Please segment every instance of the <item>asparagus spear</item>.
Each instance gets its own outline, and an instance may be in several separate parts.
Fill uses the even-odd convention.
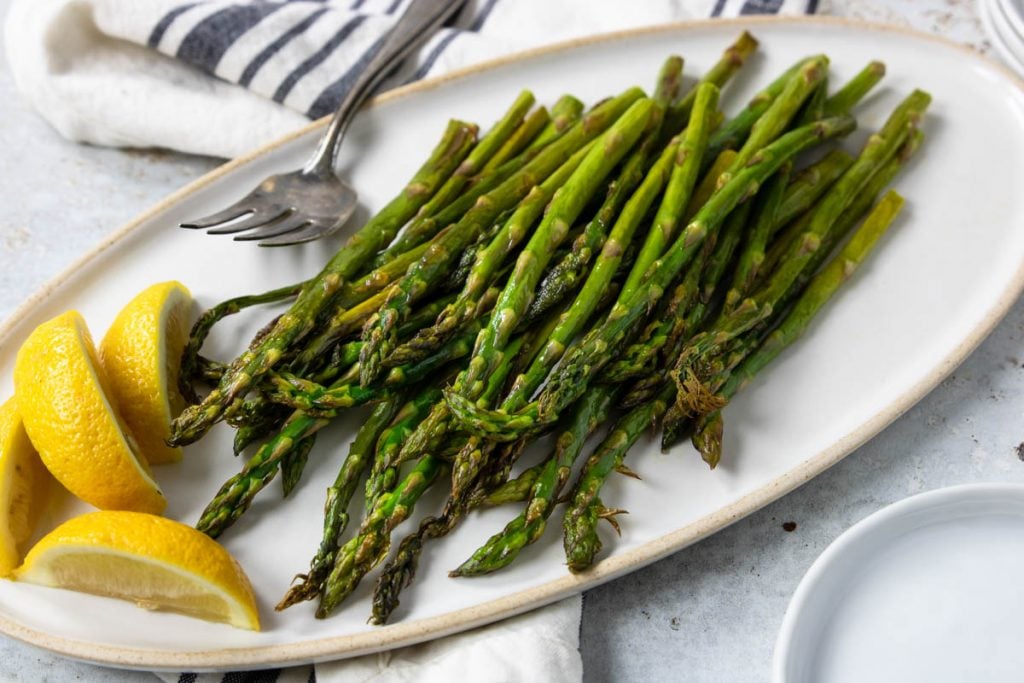
[[[810,217],[807,228],[756,297],[759,306],[776,306],[812,258],[831,228],[869,180],[897,151],[911,133],[930,101],[930,95],[918,90],[907,97],[893,112],[881,130],[870,137],[859,156],[846,172],[827,192]]]
[[[294,450],[285,455],[282,459],[280,465],[282,477],[282,492],[284,497],[288,497],[300,480],[311,450],[315,443],[316,434],[300,441]]]
[[[722,385],[718,393],[723,401],[727,401],[746,383],[806,331],[811,320],[821,308],[851,276],[880,238],[888,229],[902,208],[904,200],[896,191],[889,191],[878,203],[842,250],[812,279],[785,318],[752,353],[745,357]],[[724,427],[720,409],[700,417],[694,434],[694,445],[713,469],[721,458],[721,444]]]
[[[731,167],[737,155],[736,150],[726,149],[721,152],[704,174],[700,182],[694,190],[683,216],[684,222],[688,224],[700,209],[711,197],[717,190],[717,181],[720,176],[727,168]]]
[[[371,461],[371,454],[378,439],[401,405],[400,395],[394,395],[386,398],[376,405],[370,416],[361,426],[354,440],[333,484],[328,488],[324,509],[324,524],[321,542],[311,562],[308,573],[298,575],[299,582],[291,587],[275,609],[281,610],[295,603],[317,597],[332,565],[343,534],[349,522],[348,506],[357,486],[359,478]]]
[[[603,246],[608,235],[609,227],[613,225],[628,198],[643,179],[662,126],[659,119],[638,147],[623,164],[620,173],[609,186],[605,199],[593,218],[573,243],[570,252],[548,272],[537,288],[536,294],[525,316],[524,324],[532,323],[572,293],[585,275],[593,257]],[[662,85],[656,95],[656,103],[668,99],[672,86],[671,81]]]
[[[765,258],[765,252],[788,182],[790,169],[788,165],[782,168],[767,184],[763,192],[758,195],[758,205],[754,212],[756,219],[754,226],[744,246],[733,274],[731,286],[725,295],[724,310],[732,310],[741,299],[749,295],[756,281],[759,269]]]
[[[441,399],[441,391],[439,387],[431,386],[424,389],[400,409],[393,422],[381,435],[376,447],[376,453],[370,473],[365,486],[365,513],[369,514],[380,495],[391,490],[398,475],[398,467],[401,463],[398,457],[402,443],[429,412],[430,408]]]
[[[478,315],[481,296],[495,281],[505,260],[527,236],[557,190],[562,187],[579,166],[592,147],[592,143],[579,150],[541,184],[533,187],[487,246],[478,252],[459,296],[439,314],[435,323],[418,331],[416,335],[405,344],[397,348],[383,363],[386,367],[413,362],[429,354],[457,332],[467,321]]]
[[[678,149],[668,184],[653,223],[635,261],[634,266],[621,290],[620,296],[628,296],[639,287],[651,264],[663,253],[665,246],[673,239],[696,183],[698,173],[711,130],[711,117],[716,110],[718,97],[718,88],[709,84],[703,84],[698,87],[697,102],[692,112],[699,112],[699,116],[692,116]]]
[[[743,167],[754,154],[779,136],[789,125],[796,115],[802,105],[826,77],[829,61],[823,54],[804,61],[763,113],[753,124],[746,140],[738,152],[731,168],[725,172],[719,180],[719,187],[725,184],[731,175]]]
[[[805,58],[799,61],[760,91],[750,100],[746,108],[734,118],[724,123],[709,139],[705,161],[708,165],[726,149],[737,149],[743,145],[756,121],[764,114],[794,76],[809,58]]]
[[[872,206],[885,187],[921,144],[923,137],[919,130],[914,130],[895,156],[873,175],[845,212],[833,230],[829,232],[779,308],[783,309],[788,305],[788,301],[802,291],[813,275],[820,267],[825,259],[855,226],[860,219]],[[733,387],[727,392],[720,392],[720,388],[729,380],[734,367],[755,349],[763,336],[759,331],[742,344],[739,349],[731,351],[729,361],[718,359],[711,365],[721,366],[708,372],[713,379],[704,381],[694,375],[691,385],[700,396],[714,396],[714,400],[722,404],[731,397],[737,387]],[[694,405],[704,399],[693,399],[683,393],[665,417],[663,428],[662,448],[666,450],[685,433],[685,424],[691,414],[705,412]],[[702,433],[702,423],[699,418],[696,427],[698,440],[713,437],[713,432]],[[710,462],[716,462],[710,448],[702,451]]]
[[[924,91],[915,91],[895,109],[879,133],[871,136],[856,161],[826,194],[810,216],[806,228],[764,285],[753,297],[753,305],[767,317],[792,289],[795,282],[808,268],[830,231],[859,192],[876,172],[894,155],[913,129],[931,99]],[[713,329],[694,338],[686,352],[680,356],[673,374],[677,381],[692,365],[701,363],[707,353],[717,350],[716,344],[709,344],[705,349],[704,342],[725,329],[738,326],[741,315],[740,306],[734,312],[720,318]]]
[[[452,459],[452,488],[441,515],[428,517],[422,520],[416,532],[403,539],[395,559],[385,567],[375,592],[375,611],[373,620],[380,624],[398,604],[398,594],[411,579],[417,567],[420,553],[426,540],[443,536],[454,527],[469,508],[473,486],[484,467],[487,458],[491,452],[493,444],[470,438],[461,447],[459,451]],[[526,345],[528,334],[519,336],[509,344],[508,353],[490,378],[481,401],[487,403],[493,401],[515,363],[515,355]],[[446,427],[446,412],[438,413],[434,411],[427,419],[439,414]],[[439,442],[434,440],[429,447],[436,448]]]
[[[820,82],[802,107],[795,120],[797,126],[804,125],[820,119],[824,117],[824,107],[828,94],[828,79],[826,75]]]
[[[595,528],[599,519],[606,519],[618,530],[614,517],[625,511],[605,507],[600,498],[600,490],[611,473],[622,469],[624,458],[641,433],[661,415],[673,398],[674,386],[666,382],[655,399],[634,408],[618,419],[614,426],[587,461],[577,481],[563,521],[564,543],[568,568],[575,573],[582,572],[591,566],[602,544]]]
[[[495,306],[496,313],[478,336],[473,355],[464,376],[456,384],[456,390],[474,398],[481,393],[487,377],[501,361],[503,349],[526,311],[537,283],[554,247],[563,240],[568,229],[610,171],[638,140],[650,120],[653,104],[650,100],[640,99],[604,134],[597,146],[590,150],[575,172],[554,195],[541,223],[518,257],[512,273]]]
[[[271,402],[265,394],[260,393],[244,402],[242,408],[226,420],[237,429],[234,442],[234,451],[236,455],[246,448],[249,444],[268,435],[283,423],[291,411],[280,404]],[[362,343],[356,341],[337,346],[314,359],[319,362],[300,366],[301,372],[312,381],[321,384],[333,383],[347,372],[351,372],[352,367],[358,360],[358,356]],[[437,315],[439,309],[450,301],[450,297],[442,297],[421,307],[400,330],[400,335],[405,337]],[[289,367],[294,369],[299,363],[293,362]],[[325,357],[329,359],[325,366],[321,366]],[[345,379],[347,383],[355,380]]]
[[[290,347],[309,333],[323,309],[343,283],[353,277],[381,247],[392,239],[397,230],[425,204],[466,155],[474,142],[476,127],[454,120],[449,125],[440,143],[403,191],[353,235],[320,272],[302,291],[287,313],[280,317],[270,332],[253,348],[249,349],[233,362],[217,387],[199,404],[186,409],[173,423],[170,444],[185,445],[198,439],[267,371],[274,367]]]
[[[236,456],[240,454],[250,445],[266,437],[280,427],[291,412],[286,407],[266,401],[260,403],[261,408],[252,417],[236,427],[236,431],[233,441],[233,452]]]
[[[661,258],[652,267],[647,287],[627,297],[621,296],[603,322],[592,330],[564,358],[537,399],[514,415],[488,415],[488,422],[518,420],[534,426],[553,422],[561,410],[579,397],[595,374],[605,366],[627,333],[646,312],[656,305],[664,289],[692,259],[709,233],[716,231],[730,211],[757,191],[758,187],[787,160],[806,148],[836,136],[848,133],[855,127],[855,121],[848,115],[823,120],[788,133],[758,152],[745,168],[735,174],[704,206]]]
[[[199,355],[197,358],[197,366],[196,377],[200,380],[214,383],[218,382],[226,368],[226,364]]]
[[[367,274],[358,278],[355,282],[344,285],[332,307],[333,311],[323,328],[317,332],[298,355],[295,364],[301,367],[307,366],[323,355],[350,330],[350,322],[349,309],[365,301],[392,284],[405,273],[409,266],[420,258],[430,246],[428,242],[406,252]]]
[[[708,125],[717,105],[717,87],[705,83],[700,89],[687,132],[687,140],[678,148],[670,144],[625,206],[610,234],[599,257],[582,289],[568,309],[563,312],[542,351],[531,364],[528,370],[517,378],[500,410],[510,413],[520,409],[538,387],[553,366],[561,357],[569,343],[593,314],[601,292],[608,287],[634,231],[665,184],[675,178],[676,186],[673,190],[675,200],[684,204],[691,190],[686,186],[692,165],[699,165],[702,152],[707,139]],[[663,223],[674,222],[675,208],[666,208],[662,217]],[[640,267],[635,262],[632,271],[637,272]],[[685,145],[686,155],[680,154]],[[673,171],[669,177],[669,163]],[[684,171],[675,172],[681,167],[685,167]]]
[[[514,133],[535,101],[532,93],[524,90],[518,96],[506,112],[470,152],[430,200],[419,209],[415,219],[388,248],[376,257],[375,265],[380,266],[423,241],[434,230],[433,226],[444,227],[429,219],[451,205],[473,177],[484,169],[486,165]]]
[[[551,108],[551,118],[547,125],[527,147],[527,152],[539,149],[550,143],[564,132],[581,117],[585,105],[577,98],[568,94],[560,97]]]
[[[721,89],[745,63],[749,56],[755,52],[758,47],[758,41],[749,33],[744,31],[724,52],[720,59],[707,71],[694,88],[689,91],[681,100],[670,107],[666,113],[665,129],[670,136],[681,130],[689,119],[695,102],[698,88],[701,83],[709,83]]]
[[[297,296],[303,287],[307,285],[308,281],[299,283],[285,286],[257,295],[242,296],[229,299],[210,308],[199,317],[191,329],[188,341],[185,346],[181,357],[178,381],[179,390],[191,405],[199,402],[191,383],[197,376],[200,366],[199,352],[213,326],[224,318],[252,306],[279,302]]]
[[[477,488],[470,500],[469,506],[473,508],[478,506],[491,507],[510,503],[526,501],[531,494],[534,484],[546,466],[548,461],[543,461],[526,469],[514,479],[506,481],[497,487],[487,492]]]
[[[724,420],[720,408],[712,412],[698,417],[695,423],[691,439],[694,446],[701,455],[702,458],[713,470],[721,460],[722,452],[722,443],[724,435]]]
[[[545,148],[531,161],[493,190],[479,197],[474,206],[441,240],[435,241],[420,260],[414,264],[398,283],[398,289],[366,324],[363,334],[364,346],[361,353],[361,381],[365,384],[372,382],[383,371],[382,360],[396,345],[396,327],[409,314],[412,304],[440,281],[464,248],[503,211],[514,206],[537,184],[553,172],[576,151],[611,125],[634,102],[642,97],[642,91],[634,88],[596,108],[555,142]]]
[[[612,382],[622,382],[646,370],[651,370],[658,354],[667,341],[677,317],[690,309],[700,293],[700,278],[705,262],[710,256],[715,239],[706,241],[701,258],[689,267],[669,298],[663,305],[663,310],[658,319],[650,322],[636,341],[623,351],[619,358],[607,367],[606,378]],[[724,150],[707,171],[693,193],[684,213],[684,220],[688,223],[715,191],[718,177],[731,165],[737,153],[732,150]]]
[[[684,62],[683,58],[677,55],[670,55],[663,63],[658,75],[655,91],[654,100],[666,110],[676,98],[682,83],[682,78]]]
[[[570,250],[560,261],[550,268],[537,287],[536,293],[524,317],[523,325],[533,324],[573,293],[587,273],[591,262],[606,240],[609,228],[615,220],[627,198],[643,177],[643,168],[646,164],[648,145],[641,145],[625,163],[618,177],[609,184],[606,198],[596,213],[573,242]]]
[[[335,555],[333,565],[320,595],[320,601],[316,613],[317,618],[325,618],[352,592],[364,576],[386,556],[390,541],[390,532],[408,517],[419,498],[446,468],[445,463],[435,456],[425,455],[419,460],[414,468],[394,491],[380,496],[372,512],[364,519],[357,534],[340,548]]]
[[[531,142],[551,121],[551,117],[546,108],[542,106],[530,113],[481,169],[484,172],[492,170],[511,160],[527,148]]]
[[[476,576],[496,571],[513,562],[523,548],[537,540],[543,534],[548,518],[553,511],[556,501],[571,473],[571,469],[583,447],[587,437],[608,416],[616,390],[606,386],[596,386],[581,398],[558,438],[553,456],[547,460],[531,490],[524,511],[506,525],[502,531],[492,537],[467,560],[448,575],[453,576]]]
[[[849,279],[868,253],[893,222],[904,204],[904,198],[894,191],[889,191],[879,202],[837,256],[831,260],[820,273],[813,278],[786,318],[765,340],[756,351],[742,362],[725,386],[726,396],[730,396],[743,383],[751,378],[805,331],[811,319],[845,281]]]
[[[826,100],[823,109],[823,116],[830,116],[851,111],[854,106],[885,76],[886,68],[882,62],[872,61],[839,90]]]
[[[847,170],[854,160],[853,156],[837,147],[824,156],[819,162],[808,167],[795,176],[787,187],[770,229],[769,240],[777,234],[779,230],[800,214],[809,209],[832,184]]]
[[[276,475],[281,458],[291,451],[299,441],[315,433],[329,424],[332,414],[326,407],[321,416],[315,416],[301,410],[293,412],[277,434],[260,448],[246,464],[240,473],[231,478],[222,486],[201,515],[196,528],[213,537],[217,537],[240,517],[248,508],[255,497]],[[447,362],[467,355],[472,347],[472,332],[452,340],[437,356],[410,367],[392,369],[392,387],[373,387],[365,389],[345,383],[345,378],[327,389],[316,389],[303,400],[313,409],[318,408],[318,401],[325,397],[332,397],[333,410],[340,406],[351,407],[386,396],[392,388],[411,385],[433,375]],[[308,387],[308,382],[293,377],[298,387]]]

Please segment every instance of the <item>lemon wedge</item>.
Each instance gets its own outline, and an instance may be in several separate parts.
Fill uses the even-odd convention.
[[[0,407],[0,576],[8,576],[20,563],[25,546],[34,532],[42,512],[46,508],[54,482],[28,438],[14,399],[10,399]]]
[[[67,589],[131,601],[146,609],[174,612],[250,630],[260,630],[259,617],[251,584],[240,566],[225,548],[201,532],[178,522],[150,514],[120,511],[99,511],[73,518],[42,538],[31,550],[14,575],[17,580],[45,586]]]
[[[137,441],[140,451],[151,465],[180,461],[182,455],[181,449],[167,446],[164,441],[170,436],[170,423],[184,408],[185,402],[176,385],[181,356],[188,339],[192,302],[190,291],[175,280],[151,286],[139,294],[121,310],[108,330],[99,347],[100,359],[109,382],[112,400]]]
[[[107,397],[106,379],[87,327],[78,312],[69,311],[39,326],[19,349],[14,368],[15,395],[26,432],[48,470],[74,495],[99,508],[161,513],[167,502],[150,474],[146,462],[138,457],[131,434],[124,426]]]

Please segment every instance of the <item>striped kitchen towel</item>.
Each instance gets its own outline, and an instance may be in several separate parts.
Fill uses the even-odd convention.
[[[159,147],[224,157],[237,156],[312,119],[331,113],[374,48],[410,0],[14,0],[5,25],[8,57],[16,83],[35,108],[63,135],[73,140],[113,146]],[[382,87],[387,88],[516,51],[589,34],[702,17],[814,12],[816,0],[469,0],[462,12],[421,46]]]

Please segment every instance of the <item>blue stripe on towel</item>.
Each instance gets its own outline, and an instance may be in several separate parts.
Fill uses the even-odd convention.
[[[470,31],[478,31],[483,27],[499,0],[487,0],[487,2],[477,15],[470,27]]]
[[[347,70],[343,76],[332,83],[320,93],[307,112],[307,116],[316,119],[331,113],[340,104],[341,100],[349,90],[356,79],[370,61],[379,51],[387,35],[380,38]]]
[[[360,15],[351,19],[339,29],[337,33],[315,53],[305,60],[287,76],[275,92],[272,99],[279,103],[283,102],[297,82],[304,76],[329,57],[332,52],[365,20],[365,15]]]
[[[327,7],[321,7],[279,36],[256,55],[246,67],[239,79],[238,83],[244,87],[248,87],[260,68],[289,42],[303,33],[322,16],[329,11]]]
[[[153,28],[147,41],[148,47],[157,49],[159,44],[167,30],[177,17],[194,7],[200,3],[190,3],[176,7],[162,17]]]
[[[179,46],[176,54],[178,58],[210,73],[214,73],[220,59],[239,37],[269,15],[285,6],[285,3],[256,3],[231,6],[210,15],[195,25],[184,38]]]
[[[336,108],[352,86],[359,75],[374,56],[378,53],[387,37],[387,33],[375,41],[373,45],[348,69],[344,75],[326,87],[311,105],[307,112],[307,116],[316,119],[331,113]],[[481,13],[484,20],[498,0],[489,0],[489,4]],[[438,47],[441,48],[453,39],[458,32],[454,32],[442,40]],[[387,10],[388,15],[393,13],[402,2],[397,0]],[[435,47],[435,53],[439,53],[439,49]],[[478,16],[477,21],[482,25]]]
[[[784,0],[746,0],[740,10],[740,15],[752,15],[777,14],[782,5]]]
[[[460,31],[454,31],[440,41],[426,58],[416,72],[411,80],[418,80],[424,78],[429,72],[437,60],[450,43],[459,35]],[[487,0],[487,2],[481,9],[468,30],[475,32],[479,31],[483,26],[499,0]]]

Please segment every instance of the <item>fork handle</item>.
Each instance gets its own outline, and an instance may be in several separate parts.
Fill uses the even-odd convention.
[[[463,6],[465,0],[412,0],[409,5],[385,37],[379,48],[342,99],[314,153],[303,169],[305,173],[321,176],[333,173],[333,164],[338,145],[351,120],[362,104],[386,75],[404,59],[409,53]]]

